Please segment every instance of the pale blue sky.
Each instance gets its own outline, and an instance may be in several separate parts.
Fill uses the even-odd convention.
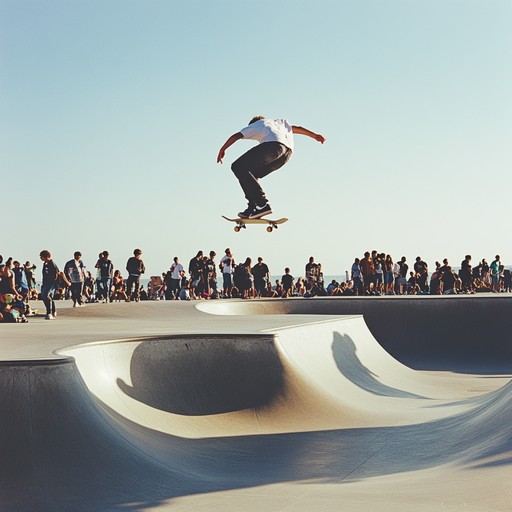
[[[186,263],[199,249],[221,253],[229,245],[238,259],[263,256],[277,275],[288,265],[296,276],[301,275],[310,254],[323,263],[326,274],[342,275],[356,256],[373,249],[411,259],[420,254],[430,263],[447,256],[457,266],[467,252],[476,260],[500,253],[507,264],[512,261],[510,230],[512,140],[512,3],[508,0],[396,0],[240,1],[0,0],[0,157],[4,222],[0,245],[0,255],[36,260],[40,249],[49,248],[60,266],[78,249],[91,268],[99,251],[108,249],[116,266],[122,268],[135,247],[142,248],[149,275],[166,270],[175,254]],[[258,225],[236,234],[220,214],[233,215],[246,205],[229,165],[253,143],[241,140],[228,150],[223,166],[216,164],[216,153],[228,136],[242,128],[255,114],[284,118],[323,134],[328,140],[323,146],[306,137],[297,136],[295,155],[285,167],[262,181],[276,216],[291,219],[271,235]]]

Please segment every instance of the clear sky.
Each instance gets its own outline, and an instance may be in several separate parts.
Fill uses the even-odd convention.
[[[40,249],[49,248],[60,267],[80,249],[86,265],[93,268],[98,252],[108,249],[116,267],[122,268],[135,247],[141,247],[149,275],[166,271],[175,255],[186,263],[198,250],[223,252],[230,245],[237,260],[263,255],[273,274],[281,274],[286,265],[299,277],[310,255],[323,264],[326,274],[342,275],[356,256],[373,249],[412,261],[419,254],[431,265],[446,256],[457,266],[467,253],[490,260],[499,252],[506,264],[512,262],[510,222],[512,179],[512,2],[508,0],[278,0],[166,0],[0,0],[0,148],[2,221],[0,255],[37,261]],[[247,205],[229,164],[254,143],[240,140],[228,150],[223,165],[215,163],[218,149],[230,135],[244,127],[252,116],[282,117],[326,136],[325,145],[297,135],[294,156],[286,166],[262,181],[276,216],[291,220],[269,235],[262,226],[251,226],[237,235],[221,215],[233,215]]]

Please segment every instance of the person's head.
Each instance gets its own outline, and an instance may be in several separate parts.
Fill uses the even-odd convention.
[[[250,125],[256,122],[257,121],[265,119],[265,117],[260,115],[259,116],[255,116],[250,120],[248,124]]]
[[[466,255],[465,258],[468,262],[469,261],[471,260],[471,255]]]
[[[402,256],[401,260],[402,262],[406,262],[406,257],[404,256]]]
[[[258,262],[260,265],[263,261],[263,258],[262,257],[258,257]]]
[[[314,258],[312,255],[309,259],[309,263],[313,263],[314,262]]]
[[[197,259],[202,258],[203,254],[203,251],[201,250],[199,251],[198,252],[196,256]]]
[[[285,269],[285,274],[289,274],[290,273],[290,269],[291,268],[287,267]]]
[[[114,275],[114,277],[119,277],[121,273],[120,270],[115,270]]]
[[[249,267],[251,265],[252,261],[250,257],[247,257],[244,263],[244,266]]]
[[[74,254],[74,258],[77,262],[81,257],[81,252],[77,251]]]
[[[138,248],[134,250],[133,253],[136,258],[140,258],[142,254],[142,251]]]
[[[104,259],[108,259],[109,255],[109,252],[105,250],[105,252],[104,250],[101,254]]]
[[[356,257],[354,261],[355,264],[359,264],[360,263],[360,259]]]
[[[50,251],[46,250],[42,250],[39,255],[41,260],[45,262],[50,261],[51,259],[51,255]]]
[[[16,261],[13,262],[14,268],[18,269],[19,267],[20,269],[21,264],[20,266],[20,262]]]
[[[500,261],[500,255],[496,255],[495,257],[496,261]]]
[[[364,254],[365,259],[366,258],[370,257],[370,254],[367,250]]]
[[[176,255],[173,260],[176,265],[178,262],[178,258]]]
[[[211,259],[214,259],[216,255],[216,252],[212,250],[213,251],[210,251],[209,255]]]
[[[443,259],[443,263],[445,266],[448,265],[448,260],[449,259],[445,258]]]
[[[229,256],[231,255],[231,251],[230,248],[226,248],[225,250],[225,254]]]
[[[419,256],[416,257],[416,262],[417,262],[421,261],[421,257]]]

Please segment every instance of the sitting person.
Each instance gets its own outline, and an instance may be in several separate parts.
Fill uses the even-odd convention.
[[[125,281],[122,275],[120,270],[115,270],[112,282],[113,293],[112,294],[112,301],[118,300],[118,302],[122,300],[126,301],[127,297],[125,287]]]

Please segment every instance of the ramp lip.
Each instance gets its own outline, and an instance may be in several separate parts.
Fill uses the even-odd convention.
[[[75,358],[71,356],[65,356],[65,355],[61,357],[51,358],[25,359],[20,359],[0,360],[0,367],[6,367],[29,366],[47,366],[69,364],[75,364]]]

